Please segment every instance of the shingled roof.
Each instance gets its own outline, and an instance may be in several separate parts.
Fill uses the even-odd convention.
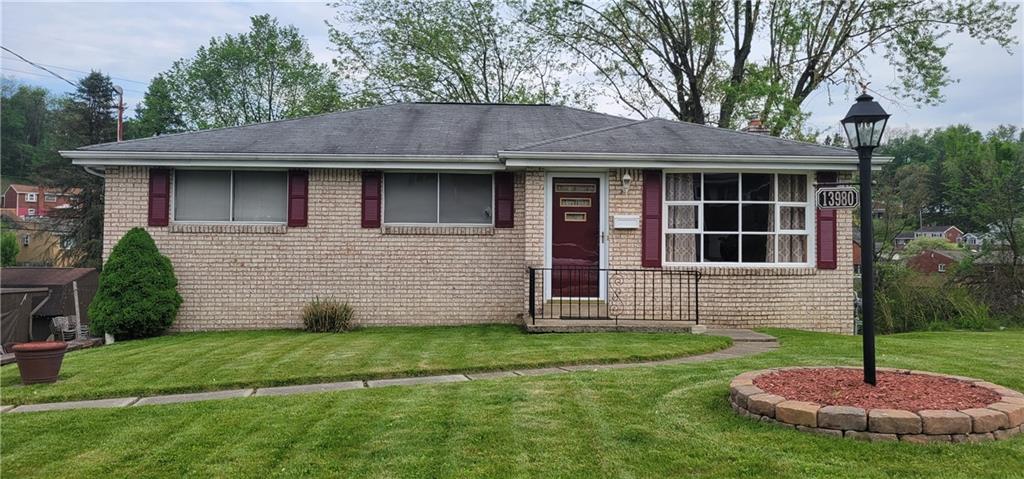
[[[540,142],[515,148],[520,151],[532,151],[578,153],[621,153],[662,155],[685,154],[689,155],[770,156],[785,156],[796,157],[807,156],[852,157],[857,155],[851,150],[783,139],[762,134],[750,133],[658,118],[652,118]]]
[[[851,158],[856,155],[850,150],[781,139],[765,135],[742,132],[662,119],[636,120],[562,106],[537,105],[441,103],[403,103],[236,127],[206,130],[88,146],[77,150],[92,153],[109,152],[122,154],[173,153],[314,155],[381,155],[496,156],[501,151],[589,153],[817,157]]]
[[[123,152],[274,153],[287,154],[444,155],[495,155],[500,149],[635,121],[630,119],[562,106],[542,105],[425,103],[402,103],[236,127],[206,130],[88,146],[81,150]]]

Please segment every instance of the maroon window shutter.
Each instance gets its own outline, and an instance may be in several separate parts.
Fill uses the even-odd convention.
[[[837,225],[836,210],[832,209],[816,209],[816,223],[817,239],[816,243],[817,257],[817,267],[820,269],[837,269]],[[817,184],[828,184],[837,182],[837,175],[833,172],[823,172],[817,174]],[[810,194],[815,194],[814,190]]]
[[[169,220],[170,175],[171,171],[167,169],[149,169],[149,176],[148,226],[168,226]]]
[[[308,170],[290,170],[288,177],[288,212],[287,227],[306,227],[308,223]]]
[[[494,178],[495,185],[494,187],[495,195],[494,202],[495,218],[495,228],[514,228],[514,177],[513,173],[507,172],[496,172]]]
[[[642,209],[642,246],[641,263],[642,267],[656,268],[661,266],[661,259],[662,223],[661,219],[662,205],[662,178],[660,170],[645,170],[643,176]]]
[[[381,226],[381,173],[372,171],[363,172],[362,179],[362,217],[361,226],[364,228],[377,228]]]

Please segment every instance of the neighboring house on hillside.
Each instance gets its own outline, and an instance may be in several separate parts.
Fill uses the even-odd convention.
[[[560,106],[536,105],[412,103],[396,104],[281,121],[88,146],[60,154],[105,175],[104,258],[131,227],[144,227],[173,263],[183,301],[174,330],[194,330],[301,327],[301,307],[319,295],[349,301],[360,324],[463,324],[467,323],[574,324],[567,319],[674,320],[724,327],[786,327],[849,333],[853,319],[851,210],[815,210],[814,184],[851,180],[859,159],[854,151],[662,119],[635,120]]]
[[[20,266],[67,266],[69,261],[61,255],[63,249],[62,236],[51,219],[40,217],[19,218],[8,212],[4,212],[5,230],[14,233],[18,240],[19,251],[15,259],[15,263]]]
[[[61,189],[49,188],[20,184],[10,184],[3,194],[0,206],[19,218],[47,216],[52,210],[70,207],[75,196],[81,193],[81,189],[75,188],[65,192]]]
[[[961,230],[955,226],[941,225],[943,226],[927,226],[919,229],[914,232],[914,238],[944,238],[949,242],[954,244],[958,243],[963,234]]]
[[[981,234],[969,233],[965,233],[960,239],[960,243],[969,249],[973,251],[977,251],[984,244],[985,235]]]
[[[958,263],[966,257],[966,252],[954,250],[937,250],[927,249],[914,256],[907,259],[907,267],[921,273],[931,274],[932,273],[945,273],[953,264]]]
[[[971,233],[965,233],[961,238],[961,243],[968,246],[980,246],[983,241],[983,235],[979,234]]]
[[[915,239],[915,232],[901,232],[894,237],[894,243],[895,249],[900,250],[907,246],[909,242]]]
[[[894,239],[894,245],[897,250],[903,249],[909,242],[919,238],[942,238],[951,243],[957,244],[961,239],[963,232],[958,228],[954,226],[927,226],[918,229],[912,232],[900,232]]]

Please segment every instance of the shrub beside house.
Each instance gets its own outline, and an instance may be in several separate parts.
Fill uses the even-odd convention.
[[[112,249],[100,275],[99,288],[89,308],[92,332],[97,335],[110,334],[118,338],[141,338],[159,335],[172,326],[182,299],[177,290],[177,280],[170,260],[161,254],[150,235],[142,228],[133,228],[126,233]]]

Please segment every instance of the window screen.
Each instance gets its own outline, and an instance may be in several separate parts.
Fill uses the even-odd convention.
[[[445,224],[491,224],[493,204],[493,176],[489,174],[415,173],[385,173],[384,178],[384,223]]]
[[[174,220],[184,222],[194,221],[239,222],[284,222],[286,218],[287,194],[287,171],[239,171],[217,170],[177,170],[175,174],[174,189]]]
[[[437,174],[431,173],[386,173],[384,185],[384,221],[390,223],[434,223],[438,222],[437,201]]]
[[[241,222],[282,222],[286,221],[287,189],[287,173],[283,171],[234,171],[234,199],[233,203],[234,213],[233,220]]]
[[[175,191],[174,204],[175,220],[186,221],[230,221],[231,171],[181,170],[176,170],[175,175]]]
[[[440,174],[440,186],[439,190],[440,206],[440,222],[459,224],[463,223],[480,224],[487,224],[491,222],[492,198],[492,186],[491,175],[477,174]]]

